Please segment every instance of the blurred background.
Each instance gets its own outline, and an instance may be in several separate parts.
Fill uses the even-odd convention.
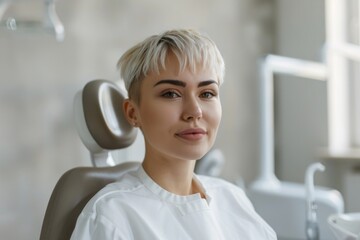
[[[44,214],[51,192],[60,176],[70,168],[91,165],[89,152],[82,144],[75,129],[73,117],[73,100],[75,95],[88,81],[99,78],[119,81],[116,63],[123,52],[146,37],[173,28],[194,28],[206,33],[216,42],[226,62],[226,76],[222,91],[223,120],[215,147],[221,149],[226,161],[221,177],[233,182],[243,181],[247,185],[255,179],[258,173],[260,153],[260,133],[259,86],[258,65],[260,58],[270,53],[315,61],[322,61],[322,52],[325,36],[324,0],[197,0],[168,1],[164,0],[109,0],[105,1],[87,0],[57,0],[56,11],[65,29],[64,41],[57,41],[54,35],[39,31],[9,31],[2,25],[0,29],[0,238],[9,240],[38,239]],[[306,166],[317,161],[325,161],[328,170],[317,178],[316,184],[338,188],[343,193],[347,211],[360,211],[360,196],[354,190],[360,183],[359,156],[352,156],[349,162],[322,155],[320,150],[327,147],[327,108],[326,83],[279,76],[275,85],[275,110],[276,148],[275,169],[278,179],[303,183]],[[44,13],[43,0],[11,1],[3,16],[3,20],[11,17],[28,20],[42,20]],[[140,160],[142,156],[135,149],[141,146],[141,141],[125,155],[131,160]],[[358,147],[360,140],[359,127],[353,124],[353,146]],[[354,122],[360,120],[359,105],[352,104]],[[359,83],[354,82],[354,89],[359,89]]]

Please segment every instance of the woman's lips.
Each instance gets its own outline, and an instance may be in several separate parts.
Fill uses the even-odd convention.
[[[206,131],[200,128],[189,128],[191,129],[186,129],[181,131],[177,133],[176,132],[176,137],[177,136],[184,139],[189,140],[198,140],[202,138],[203,136],[207,134]]]

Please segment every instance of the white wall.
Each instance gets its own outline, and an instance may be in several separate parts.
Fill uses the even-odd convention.
[[[76,166],[91,165],[87,150],[82,145],[73,126],[72,111],[73,96],[87,81],[97,78],[118,80],[115,64],[120,56],[126,49],[149,35],[171,28],[182,27],[192,27],[208,33],[218,44],[227,64],[227,71],[225,83],[222,88],[223,120],[216,146],[224,151],[226,162],[223,177],[232,181],[242,176],[247,182],[255,178],[259,154],[258,139],[258,98],[256,64],[259,55],[269,51],[272,46],[272,8],[271,1],[255,0],[205,0],[195,1],[187,0],[177,1],[155,0],[146,1],[138,0],[125,1],[63,0],[57,2],[58,13],[65,26],[66,34],[64,43],[57,43],[52,36],[28,33],[16,34],[0,29],[0,196],[0,239],[37,239],[48,199],[56,182],[64,171]],[[37,18],[39,4],[28,4],[24,10],[19,2],[16,8],[11,10],[15,17],[20,13],[33,13]]]

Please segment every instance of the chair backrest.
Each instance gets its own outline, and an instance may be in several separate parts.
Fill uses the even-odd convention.
[[[57,183],[53,191],[48,204],[41,231],[40,240],[66,240],[70,238],[75,226],[78,216],[88,201],[101,189],[106,185],[117,180],[125,173],[130,170],[137,168],[140,163],[138,162],[127,162],[113,167],[103,167],[99,168],[91,167],[80,167],[72,169],[63,174]]]
[[[90,152],[92,157],[93,166],[109,166],[106,162],[106,158],[104,153],[114,150],[125,148],[133,143],[137,135],[137,129],[130,125],[123,114],[123,102],[125,98],[125,93],[113,82],[99,79],[88,82],[81,91],[80,91],[75,95],[74,104],[74,118],[77,131],[83,143]]]
[[[123,94],[115,83],[104,80],[95,80],[90,82],[76,95],[75,100],[74,108],[76,128],[83,143],[89,150],[91,154],[97,154],[104,157],[106,152],[127,147],[133,143],[136,137],[136,131],[131,125],[127,123],[122,111],[122,106],[124,98]],[[70,238],[75,226],[77,218],[88,201],[101,189],[106,185],[117,180],[126,172],[139,166],[139,162],[126,162],[124,163],[110,167],[79,167],[72,169],[63,174],[57,183],[51,195],[44,217],[40,236],[40,240],[66,240]]]

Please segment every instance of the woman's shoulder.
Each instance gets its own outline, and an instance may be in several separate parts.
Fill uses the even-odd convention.
[[[108,184],[93,196],[87,204],[84,209],[84,211],[89,212],[99,211],[102,207],[112,201],[128,201],[128,198],[131,197],[132,193],[141,191],[143,185],[139,178],[137,177],[136,172],[138,170],[131,170],[125,174],[120,178],[116,181]]]

